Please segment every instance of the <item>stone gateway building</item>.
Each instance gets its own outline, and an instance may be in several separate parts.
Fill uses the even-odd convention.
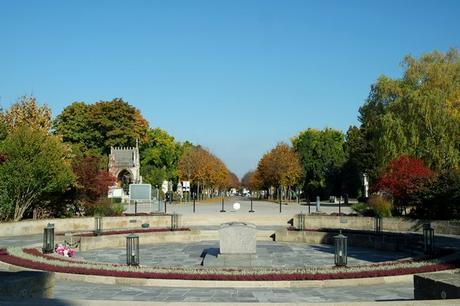
[[[111,151],[109,157],[109,162],[108,167],[109,171],[117,180],[117,186],[122,187],[127,195],[129,188],[129,184],[138,184],[142,183],[142,178],[140,175],[140,167],[139,146],[137,141],[136,143],[136,147],[111,147]]]

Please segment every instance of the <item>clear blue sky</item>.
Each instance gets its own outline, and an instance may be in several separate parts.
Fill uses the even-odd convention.
[[[51,107],[55,116],[66,106],[75,101],[92,102],[120,97],[139,108],[152,127],[161,127],[180,140],[189,140],[209,148],[241,177],[247,170],[255,168],[260,156],[281,141],[287,141],[303,129],[330,127],[346,131],[349,125],[357,124],[357,112],[369,93],[370,86],[381,73],[398,78],[401,74],[400,62],[405,54],[419,55],[435,49],[445,51],[450,47],[460,48],[460,1],[243,1],[14,1],[0,0],[0,103],[5,109],[21,95],[32,94]]]

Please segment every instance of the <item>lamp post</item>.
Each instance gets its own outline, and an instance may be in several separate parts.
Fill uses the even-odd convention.
[[[424,246],[424,250],[425,254],[432,254],[434,249],[434,230],[431,226],[431,223],[425,223],[423,226],[423,234]]]
[[[101,234],[102,232],[103,225],[102,222],[102,216],[98,215],[96,216],[95,217],[95,227],[94,234],[97,236]]]
[[[282,195],[281,191],[281,187],[280,185],[278,193],[279,195],[279,212],[282,213],[282,201],[281,199]]]
[[[249,213],[254,213],[255,211],[253,209],[253,199],[252,194],[251,192],[250,203],[250,208]]]
[[[43,241],[42,253],[53,253],[54,251],[54,224],[52,224],[48,223],[47,227],[44,228]]]
[[[193,200],[193,213],[195,213],[196,209],[196,205],[195,207],[196,203],[195,204],[196,200],[196,194],[194,193],[192,194]]]
[[[334,236],[335,252],[335,256],[334,261],[336,266],[346,266],[347,264],[347,237],[343,235],[341,229],[340,232],[337,236]]]
[[[221,207],[220,213],[221,211],[221,213],[226,212],[224,208],[224,196],[222,196]]]
[[[138,266],[139,264],[139,236],[135,234],[131,234],[126,237],[126,249],[127,261],[127,265],[132,266]]]

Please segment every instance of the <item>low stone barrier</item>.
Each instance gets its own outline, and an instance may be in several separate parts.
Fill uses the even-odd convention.
[[[72,248],[81,251],[85,251],[95,249],[124,247],[126,243],[126,237],[128,233],[124,234],[93,236],[82,236],[81,233],[73,233],[72,235],[66,234],[60,234],[55,236],[55,243],[70,244]],[[181,230],[177,231],[161,231],[155,232],[137,233],[139,236],[141,245],[161,243],[178,242],[182,243],[189,242],[194,242],[219,239],[219,232],[216,230]],[[273,241],[272,237],[274,232],[269,230],[258,230],[256,233],[256,241]]]
[[[430,273],[424,274],[414,275],[414,298],[417,300],[449,299],[460,299],[460,272],[455,273]]]
[[[39,234],[43,233],[43,229],[49,223],[54,223],[56,232],[90,231],[94,230],[95,222],[93,217],[83,217],[81,218],[30,220],[16,222],[0,223],[0,237],[9,236],[15,236]],[[218,225],[228,222],[238,222],[253,223],[257,226],[288,226],[288,222],[292,217],[282,216],[260,215],[241,215],[224,214],[220,215],[189,215],[180,217],[181,226],[185,227],[196,226],[209,226]],[[374,230],[374,218],[370,217],[305,215],[304,228],[336,228],[366,230]],[[171,215],[158,215],[154,216],[135,216],[103,217],[103,230],[116,229],[141,228],[142,224],[148,223],[150,227],[163,228],[170,227],[172,220]],[[382,218],[382,231],[400,231],[421,232],[425,221],[421,220],[412,220],[401,218]],[[436,234],[451,234],[460,235],[460,224],[452,221],[438,221],[431,222]],[[294,227],[299,227],[299,217],[293,216],[293,223]]]
[[[344,233],[348,238],[348,245],[353,246],[395,251],[402,250],[409,252],[423,251],[423,238],[420,234],[408,233],[384,233],[376,234],[372,232],[357,232],[345,231]],[[288,242],[298,242],[310,244],[334,244],[334,237],[339,233],[332,231],[300,231],[283,229],[275,232],[275,241]]]
[[[53,290],[55,283],[55,275],[51,272],[27,271],[22,271],[18,272],[0,272],[0,298],[53,298]]]
[[[255,214],[241,215],[226,213],[227,214],[203,215],[184,215],[182,219],[182,224],[184,227],[197,226],[219,226],[224,223],[233,222],[253,223],[257,226],[281,226],[285,227],[289,225],[288,223],[292,216],[274,215],[259,215]]]
[[[307,228],[337,228],[363,230],[374,230],[374,226],[375,218],[371,217],[351,216],[327,216],[307,214],[302,216],[299,214],[294,216],[293,221],[293,226],[300,229]],[[407,232],[422,232],[423,224],[429,222],[424,220],[415,220],[394,217],[390,218],[382,218],[381,230],[386,231]],[[447,234],[460,235],[460,223],[453,221],[435,220],[430,222],[431,224],[437,234]]]
[[[183,230],[179,231],[151,232],[142,233],[138,233],[140,245],[161,243],[184,242],[192,242],[201,241],[202,239],[199,231],[189,230]],[[126,237],[129,234],[104,235],[96,236],[80,236],[76,232],[72,237],[74,243],[79,241],[78,246],[78,251],[84,251],[96,249],[113,248],[117,248],[126,246]],[[62,243],[67,237],[63,235],[60,235],[56,237],[56,243]]]
[[[17,222],[4,223],[0,223],[0,237],[7,236],[16,236],[38,234],[43,233],[43,228],[47,226],[48,222],[54,224],[55,228],[55,232],[91,231],[95,229],[95,221],[94,217],[84,217],[80,218],[56,219],[34,220],[29,220]],[[147,223],[152,227],[163,228],[169,228],[171,225],[171,215],[160,215],[158,216],[130,216],[108,217],[103,217],[103,230],[118,229],[141,228],[142,224]]]

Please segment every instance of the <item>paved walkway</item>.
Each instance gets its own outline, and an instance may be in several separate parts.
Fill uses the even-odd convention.
[[[413,283],[405,283],[381,285],[361,286],[357,289],[356,287],[338,287],[277,289],[273,288],[253,289],[213,288],[180,288],[106,285],[71,282],[57,282],[55,289],[55,298],[64,299],[117,300],[180,302],[236,303],[240,302],[253,303],[265,302],[270,303],[294,303],[317,302],[340,302],[363,301],[385,301],[392,300],[396,301],[413,299]]]
[[[257,241],[257,257],[251,260],[251,262],[247,259],[242,260],[241,264],[264,267],[295,267],[312,266],[333,265],[334,261],[334,247],[330,245],[310,245],[303,243],[297,243]],[[204,265],[220,265],[224,263],[216,256],[219,252],[219,241],[202,241],[204,242],[158,244],[141,246],[140,251],[140,260],[142,265],[177,266],[192,266],[199,267],[205,254],[208,253],[205,258]],[[380,262],[400,259],[408,257],[410,255],[400,252],[391,252],[348,246],[348,264],[363,264]],[[113,248],[115,249],[94,250],[82,252],[78,252],[76,258],[80,258],[91,261],[118,263],[126,263],[126,248]]]
[[[287,303],[328,302],[332,303],[362,301],[391,301],[395,303],[413,299],[413,282],[364,286],[303,288],[266,288],[254,289],[244,288],[240,289],[230,288],[193,288],[157,287],[95,284],[66,281],[57,281],[55,289],[55,298],[69,301],[76,299],[83,300],[118,301],[137,301],[199,303],[207,302],[213,304],[221,302],[229,303]],[[298,247],[294,244],[283,245],[277,242],[280,256],[274,256],[268,260],[278,260],[281,265],[285,261],[294,261],[306,264],[323,264],[332,262],[331,247],[326,245]],[[176,244],[151,246],[141,249],[141,260],[150,261],[153,265],[158,257],[162,258],[173,263],[179,261],[185,262],[184,257],[194,258],[202,248],[215,247],[214,242],[203,242],[195,245]],[[373,250],[354,248],[350,247],[350,261],[377,261],[398,258],[405,254],[378,252]],[[41,245],[42,235],[30,235],[17,237],[0,237],[0,247],[15,246]],[[227,200],[225,204],[226,214],[249,214],[250,202],[243,199]],[[280,215],[278,204],[254,200],[253,205],[256,215]],[[220,213],[220,203],[196,204],[196,214],[209,215]],[[308,207],[304,205],[290,204],[282,206],[282,215],[291,216],[299,212],[308,212]],[[460,247],[460,239],[456,236],[442,236],[436,235],[436,244]],[[167,208],[169,212],[175,211],[184,215],[192,215],[192,204],[177,204]],[[109,255],[105,260],[119,262],[124,262],[124,249],[108,250]],[[338,212],[338,206],[324,203],[321,207],[322,212]],[[88,256],[93,260],[104,260],[98,253],[84,252],[81,256]],[[261,245],[268,255],[271,248],[278,248],[265,241]],[[231,206],[233,202],[241,203],[241,209],[235,212]],[[341,207],[341,212],[351,212],[350,208]],[[258,229],[274,229],[277,227],[265,226]],[[217,227],[203,227],[197,229],[217,229]],[[310,211],[315,212],[313,204]]]
[[[224,214],[249,215],[249,214],[258,215],[274,215],[293,216],[298,213],[308,213],[309,209],[305,203],[299,204],[295,202],[281,204],[281,214],[280,211],[280,204],[267,201],[253,201],[253,213],[248,213],[251,208],[249,198],[240,197],[224,198],[224,208],[225,212],[220,212],[222,208],[221,198],[217,198],[211,202],[197,202],[195,206],[195,213],[193,213],[193,203],[167,203],[167,213],[175,212],[184,215],[192,214],[201,215]],[[162,200],[160,204],[154,200],[151,204],[138,204],[137,211],[139,212],[164,211],[164,203]],[[319,212],[328,213],[339,212],[339,205],[322,202],[320,206]],[[340,211],[343,213],[351,213],[352,209],[348,206],[340,205]],[[134,213],[134,203],[127,206],[127,212]],[[311,213],[316,212],[316,208],[315,203],[311,203],[310,208]],[[233,203],[240,203],[240,210],[233,209]]]

